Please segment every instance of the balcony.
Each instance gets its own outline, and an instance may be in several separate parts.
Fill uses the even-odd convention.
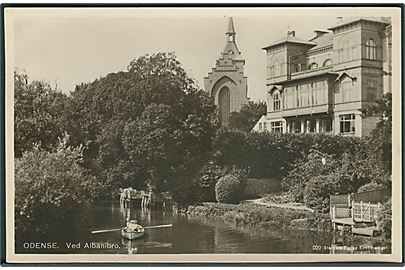
[[[310,77],[320,75],[324,75],[322,74],[328,73],[333,71],[333,66],[327,66],[325,67],[321,67],[314,69],[309,69],[302,71],[292,73],[290,77],[292,77],[289,79],[293,80]]]
[[[333,107],[329,104],[323,104],[321,105],[317,105],[302,107],[283,109],[281,112],[281,116],[284,117],[289,117],[303,115],[307,115],[314,114],[331,112]]]
[[[318,76],[332,74],[336,74],[332,71],[334,71],[333,66],[327,66],[325,67],[321,67],[314,69],[307,69],[302,71],[296,72],[291,73],[289,79],[287,74],[281,76],[275,77],[268,77],[267,80],[267,85],[276,84],[283,84],[287,82]]]

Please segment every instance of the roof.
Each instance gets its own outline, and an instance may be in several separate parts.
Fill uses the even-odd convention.
[[[233,20],[233,18],[231,17],[229,17],[228,28],[228,32],[227,30],[226,34],[236,34],[234,27]]]
[[[268,89],[268,93],[271,93],[274,89],[281,90],[282,88],[282,86],[280,85],[270,85],[272,86]]]
[[[339,74],[335,72],[326,71],[324,72],[320,72],[314,73],[308,72],[304,72],[298,76],[294,78],[294,77],[292,78],[277,82],[277,85],[284,85],[287,83],[293,82],[314,77],[327,76],[333,75],[334,76],[338,76]],[[271,84],[266,84],[269,85],[273,85]],[[273,89],[272,87],[271,90]]]
[[[375,22],[383,24],[390,24],[390,22],[380,17],[351,17],[335,26],[328,28],[328,30],[332,30],[349,24],[360,21],[366,21]]]
[[[298,38],[292,35],[288,35],[288,36],[283,38],[283,39],[278,40],[267,46],[261,49],[266,49],[271,47],[277,45],[284,43],[293,43],[309,45],[313,46],[317,44],[316,43]]]
[[[350,75],[346,72],[341,72],[343,73],[340,73],[338,77],[337,77],[335,81],[337,81],[341,79],[342,77],[346,76],[352,79],[353,80],[356,78]]]
[[[309,51],[315,50],[321,48],[328,46],[333,45],[333,33],[327,33],[314,38],[310,41],[316,43],[316,46],[312,47]]]

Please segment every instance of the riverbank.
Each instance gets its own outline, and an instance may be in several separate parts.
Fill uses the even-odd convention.
[[[199,216],[212,217],[229,223],[233,223],[237,225],[248,225],[265,227],[268,226],[276,226],[281,229],[301,230],[325,232],[328,231],[332,231],[331,221],[328,214],[322,214],[300,209],[296,209],[280,208],[261,205],[248,202],[244,202],[238,205],[218,203],[203,203],[202,205],[190,206],[182,211],[188,215]]]

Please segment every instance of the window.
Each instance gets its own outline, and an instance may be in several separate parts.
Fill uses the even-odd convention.
[[[347,81],[343,82],[341,86],[342,86],[342,102],[348,102],[352,100],[352,81]]]
[[[369,101],[374,101],[376,100],[377,92],[377,82],[372,80],[368,81],[367,80],[366,93],[366,99]]]
[[[324,63],[323,66],[325,67],[333,65],[332,64],[332,60],[331,59],[327,59]]]
[[[303,84],[305,85],[300,85],[300,93],[299,91],[300,99],[300,105],[303,106],[308,106],[309,104],[309,98],[310,98],[308,90],[307,84]]]
[[[295,86],[295,91],[296,89],[295,93],[296,97],[296,107],[300,107],[300,101],[299,90],[299,86]]]
[[[343,61],[348,61],[352,60],[352,56],[351,52],[352,54],[350,43],[348,40],[344,43],[343,48]]]
[[[320,121],[320,132],[328,132],[332,131],[332,122],[331,118],[321,118]]]
[[[301,121],[297,120],[293,120],[295,121],[291,121],[289,125],[290,129],[290,132],[293,133],[301,133]]]
[[[267,130],[267,122],[263,122],[263,130]]]
[[[336,82],[335,87],[335,94],[340,94],[340,82]]]
[[[377,55],[376,44],[374,40],[373,39],[369,39],[366,43],[366,54],[365,58],[371,60],[377,60]]]
[[[341,49],[339,50],[338,51],[338,63],[342,63],[343,62],[342,55],[342,49]]]
[[[325,81],[319,81],[317,82],[311,83],[312,92],[313,98],[312,104],[314,105],[318,105],[325,104],[327,101],[327,95],[325,98],[325,93],[327,90],[325,83]]]
[[[316,131],[316,120],[306,120],[304,123],[304,127],[305,133],[311,133]]]
[[[314,69],[318,68],[318,64],[317,63],[313,63],[310,65],[310,69]]]
[[[262,128],[262,123],[260,121],[259,126],[259,131],[262,131],[263,127]]]
[[[281,76],[281,67],[280,63],[277,62],[274,67],[274,76],[276,77]]]
[[[294,100],[295,102],[294,88],[288,87],[289,88],[285,88],[284,93],[284,95],[283,95],[285,99],[284,105],[286,109],[293,108],[295,107]]]
[[[280,97],[279,93],[274,93],[273,96],[273,111],[277,111],[280,110],[280,106],[281,108],[280,104],[281,103],[280,101]]]
[[[340,133],[354,133],[355,131],[355,115],[353,114],[348,114],[344,115],[341,115],[340,118]]]
[[[234,53],[233,50],[229,50],[228,54],[229,53],[231,55],[235,54]]]
[[[276,122],[271,122],[271,131],[274,133],[281,133],[283,132],[282,121],[278,121]]]

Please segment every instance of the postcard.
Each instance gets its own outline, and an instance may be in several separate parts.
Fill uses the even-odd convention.
[[[402,5],[372,6],[226,6],[220,7],[172,6],[32,6],[3,5],[5,57],[5,127],[6,263],[323,263],[330,262],[402,263],[402,148],[401,143]]]

